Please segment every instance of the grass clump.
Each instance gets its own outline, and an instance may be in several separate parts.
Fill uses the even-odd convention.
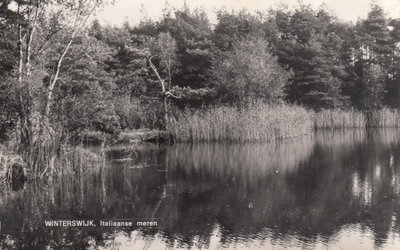
[[[72,175],[76,174],[81,176],[89,173],[96,172],[102,167],[104,166],[106,161],[104,153],[104,149],[99,150],[102,152],[95,152],[89,149],[82,146],[76,146],[62,145],[55,153],[52,148],[47,149],[46,156],[42,160],[42,165],[46,167],[43,169],[38,168],[34,170],[35,177],[61,177],[65,175]]]
[[[211,107],[201,110],[192,111],[186,110],[178,114],[176,119],[170,121],[169,130],[173,137],[177,141],[190,141],[194,142],[205,141],[234,141],[238,142],[249,141],[272,141],[290,138],[313,133],[313,113],[299,106],[290,105],[282,103],[278,104],[268,104],[260,102],[256,102],[245,107],[240,108],[223,106]]]
[[[24,161],[23,160],[19,155],[15,154],[10,151],[5,147],[1,145],[0,146],[0,183],[4,183],[11,180],[10,179],[10,178],[17,177],[19,178],[21,176],[15,176],[15,171],[18,171],[25,176],[27,175]],[[16,169],[17,165],[20,169]]]

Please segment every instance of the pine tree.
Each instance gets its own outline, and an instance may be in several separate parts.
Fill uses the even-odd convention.
[[[232,49],[235,42],[244,38],[259,36],[257,37],[261,38],[265,37],[264,31],[265,27],[261,16],[256,16],[249,13],[243,10],[238,13],[230,13],[226,11],[219,11],[217,15],[218,23],[215,28],[213,33],[213,43],[219,50],[224,51],[228,51]]]
[[[390,70],[393,65],[393,57],[394,45],[392,41],[388,20],[385,15],[383,9],[377,5],[373,5],[369,13],[367,19],[363,20],[357,24],[356,31],[356,37],[354,53],[354,75],[355,89],[353,98],[357,107],[364,109],[369,109],[382,107],[385,95],[382,93],[388,93],[391,83],[390,76]]]
[[[201,88],[206,87],[208,78],[207,72],[211,65],[211,60],[212,56],[211,49],[212,42],[211,40],[212,32],[210,23],[205,12],[201,9],[197,9],[192,12],[186,7],[183,9],[175,12],[175,18],[172,18],[170,14],[166,14],[159,24],[159,32],[170,33],[175,40],[177,45],[177,57],[180,64],[173,76],[175,82],[178,86],[182,87]]]
[[[286,89],[287,93],[287,99],[291,102],[297,102],[315,109],[341,107],[345,100],[341,88],[345,74],[340,51],[343,41],[335,32],[334,20],[330,15],[323,10],[317,12],[311,9],[311,7],[302,5],[292,13],[278,10],[275,14],[276,22],[281,33],[281,39],[277,48],[279,61],[283,65],[293,71],[293,76],[289,84]]]

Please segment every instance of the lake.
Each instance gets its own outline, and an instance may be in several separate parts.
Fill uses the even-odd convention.
[[[1,246],[21,249],[67,247],[101,249],[115,249],[216,248],[309,249],[353,249],[400,248],[400,192],[400,130],[354,130],[318,132],[314,135],[273,144],[263,143],[251,143],[233,144],[210,143],[161,145],[149,144],[112,146],[105,151],[106,163],[92,172],[78,176],[42,181],[31,181],[4,189],[0,193]],[[94,220],[95,226],[80,227],[66,226],[46,226],[45,221]],[[132,221],[134,226],[99,226],[99,221]],[[136,222],[150,222],[154,224],[141,224]]]

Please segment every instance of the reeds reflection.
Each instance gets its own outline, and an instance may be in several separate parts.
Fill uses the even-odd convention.
[[[319,132],[313,136],[271,144],[260,143],[232,144],[192,144],[119,146],[111,148],[106,155],[109,163],[88,175],[65,176],[46,182],[27,182],[21,190],[15,191],[4,189],[0,195],[0,213],[2,224],[1,245],[19,248],[72,246],[77,247],[114,247],[121,248],[131,246],[155,248],[160,247],[186,248],[190,246],[206,248],[231,247],[244,248],[254,246],[279,247],[349,247],[349,242],[355,242],[360,238],[364,238],[366,248],[383,247],[393,247],[399,243],[400,223],[398,219],[400,211],[400,130],[361,130],[355,129],[324,132]],[[118,219],[151,218],[158,221],[157,228],[50,228],[44,226],[44,219]]]

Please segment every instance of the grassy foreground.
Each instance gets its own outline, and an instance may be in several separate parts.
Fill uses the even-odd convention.
[[[273,104],[256,103],[247,107],[241,108],[220,106],[192,112],[187,110],[177,116],[177,120],[172,120],[169,125],[169,131],[172,135],[175,141],[191,141],[195,142],[204,141],[236,141],[240,142],[247,141],[272,141],[305,135],[313,133],[313,113],[302,107],[283,104]]]

